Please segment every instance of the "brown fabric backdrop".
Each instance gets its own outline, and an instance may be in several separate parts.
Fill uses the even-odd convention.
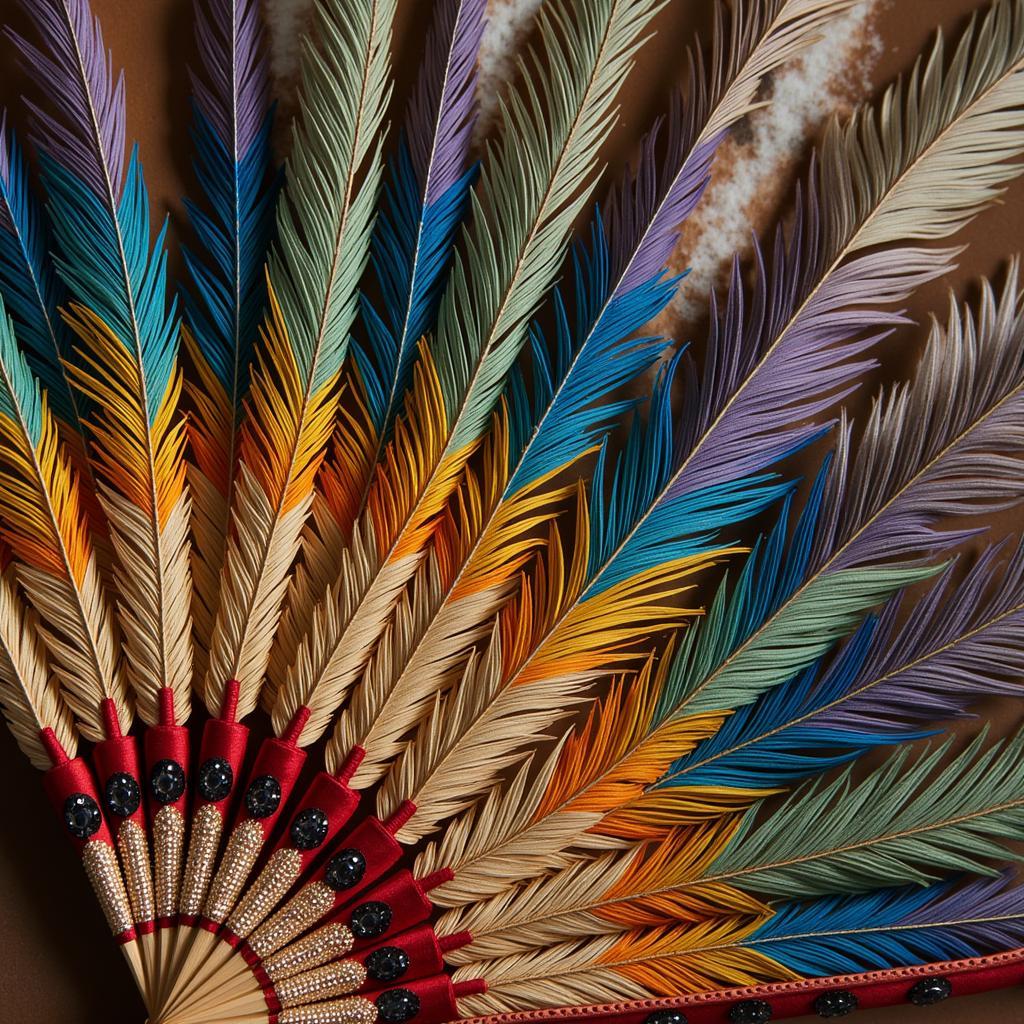
[[[142,1021],[145,1013],[101,920],[80,869],[69,852],[41,792],[37,775],[26,763],[5,730],[0,730],[0,773],[4,794],[0,823],[0,1022],[31,1024],[116,1024]],[[190,0],[93,0],[116,64],[126,67],[130,136],[139,141],[155,210],[169,209],[178,220],[181,195],[190,184],[186,64],[192,57]],[[624,96],[622,126],[606,148],[612,168],[631,156],[631,144],[652,116],[661,110],[669,88],[682,69],[682,51],[696,27],[706,23],[711,0],[672,0],[658,22],[658,34],[646,47]],[[923,318],[930,309],[943,311],[947,286],[970,295],[970,282],[982,274],[998,274],[1007,255],[1018,251],[1024,225],[1024,182],[1009,190],[1005,203],[978,218],[961,240],[971,243],[953,280],[937,284],[915,300],[913,312]],[[877,21],[884,46],[872,79],[879,86],[909,67],[938,24],[955,33],[981,0],[890,0]],[[909,1013],[933,1024],[981,1024],[1024,1020],[1024,993],[1016,989],[952,1002],[927,1010],[896,1008],[856,1015],[861,1024],[894,1024]],[[431,0],[402,0],[398,47],[414,56],[421,43]],[[18,97],[27,87],[14,69],[13,47],[5,38],[0,43],[0,100],[18,121]],[[906,356],[898,356],[901,338],[887,348],[887,374],[902,376],[919,347],[921,332],[907,332]],[[1003,705],[992,710],[1004,729],[1020,721],[1019,707]],[[17,0],[0,0],[0,21],[20,26]],[[1018,517],[1009,514],[999,526],[1017,533]]]

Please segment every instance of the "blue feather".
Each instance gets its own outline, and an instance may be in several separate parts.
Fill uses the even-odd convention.
[[[360,373],[374,427],[382,438],[389,432],[410,382],[418,340],[432,329],[452,253],[455,236],[462,223],[477,170],[475,164],[443,192],[437,200],[424,207],[422,185],[417,179],[408,145],[403,136],[390,168],[390,175],[373,238],[371,258],[385,313],[381,315],[366,295],[361,296],[361,310],[368,337],[365,345],[353,339],[351,350]]]
[[[48,228],[40,205],[32,192],[25,160],[15,135],[0,123],[0,289],[31,369],[47,392],[50,407],[59,420],[81,431],[79,408],[83,398],[72,393],[61,362],[71,354],[70,334],[57,309],[64,294],[49,255],[51,244]]]
[[[149,200],[137,153],[133,146],[122,194],[116,213],[116,224],[95,192],[85,182],[43,153],[42,159],[55,233],[61,253],[56,264],[67,286],[79,302],[93,311],[141,364],[146,386],[149,423],[153,423],[175,371],[178,343],[177,300],[166,306],[166,219],[150,246]]]
[[[610,470],[604,451],[594,476],[591,494],[590,576],[595,579],[592,593],[597,593],[670,559],[695,555],[721,545],[720,530],[755,516],[792,492],[793,485],[773,473],[761,473],[722,482],[673,497],[667,490],[678,466],[670,387],[686,351],[681,349],[660,371],[652,391],[647,423],[635,417],[627,441]],[[802,440],[798,448],[823,435],[824,429],[810,439]]]
[[[634,399],[610,397],[626,385],[647,372],[663,355],[670,342],[660,337],[632,337],[635,333],[661,313],[671,301],[684,275],[671,276],[660,271],[626,292],[621,292],[613,271],[607,235],[599,208],[590,229],[590,246],[576,245],[572,258],[573,316],[569,312],[563,291],[557,287],[552,293],[553,335],[549,341],[537,321],[532,324],[530,334],[532,390],[523,387],[521,372],[511,379],[506,401],[510,408],[510,462],[515,468],[505,493],[509,495],[572,462],[589,449],[600,444],[605,433],[637,404]]]
[[[979,880],[957,890],[949,883],[880,890],[861,895],[830,897],[811,902],[784,904],[745,943],[801,974],[814,977],[855,973],[972,957],[997,949],[1019,945],[1024,935],[1023,888],[1007,886],[1008,876]]]
[[[282,178],[279,172],[268,181],[272,112],[268,112],[246,152],[237,161],[197,103],[193,104],[192,136],[196,150],[195,171],[209,210],[187,200],[185,205],[203,253],[184,248],[184,257],[193,287],[183,293],[186,315],[202,354],[231,399],[239,400],[246,392],[253,347],[265,301],[264,265],[274,226],[274,203]]]

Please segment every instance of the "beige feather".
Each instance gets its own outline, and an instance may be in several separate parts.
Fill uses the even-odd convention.
[[[146,724],[158,724],[160,717],[159,690],[166,687],[173,691],[176,720],[180,723],[187,721],[190,711],[192,678],[190,541],[189,536],[190,501],[187,489],[173,507],[162,530],[157,534],[152,519],[141,509],[101,484],[101,503],[112,525],[112,539],[116,554],[115,579],[118,591],[118,609],[123,629],[133,636],[133,643],[127,646],[127,673],[135,695],[138,713]],[[150,552],[156,552],[157,566],[150,563]],[[159,616],[154,621],[149,611],[159,608]]]
[[[219,711],[225,683],[236,678],[241,684],[237,716],[242,719],[255,708],[262,678],[277,624],[277,615],[287,587],[288,571],[295,556],[298,537],[312,500],[311,495],[280,516],[266,495],[247,467],[242,464],[235,490],[236,510],[234,514],[235,539],[229,547],[221,584],[221,601],[217,622],[217,642],[210,651],[204,700],[211,712]]]
[[[299,741],[304,745],[315,742],[328,726],[335,711],[345,698],[377,642],[381,628],[423,555],[416,554],[382,565],[371,521],[367,515],[357,526],[352,544],[344,554],[339,577],[329,590],[329,599],[316,608],[307,634],[299,646],[295,662],[278,694],[272,718],[275,731],[280,734],[301,705],[310,709],[310,716]]]
[[[13,569],[9,567],[0,575],[0,704],[5,718],[17,744],[36,769],[46,770],[53,764],[40,739],[41,730],[50,728],[67,755],[74,758],[77,746],[77,735],[71,713],[60,697],[59,688],[48,669],[45,651],[36,629],[37,625],[35,614],[23,605],[17,592]]]

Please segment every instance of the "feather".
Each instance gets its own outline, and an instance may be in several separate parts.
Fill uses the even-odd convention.
[[[25,608],[19,599],[13,568],[7,567],[0,575],[0,705],[8,725],[19,747],[35,768],[46,771],[53,763],[40,738],[41,730],[51,729],[64,751],[72,758],[76,753],[77,736],[72,715],[62,700],[54,678],[49,673],[44,647],[37,633],[37,624],[33,612]]]
[[[709,788],[715,792],[711,808],[721,805],[721,789],[736,788],[742,800],[834,767],[875,746],[917,738],[910,724],[959,716],[968,703],[986,695],[1018,696],[1022,654],[1012,641],[1024,613],[1024,554],[1018,549],[997,587],[993,587],[995,549],[991,549],[957,587],[952,583],[953,565],[912,608],[899,631],[894,626],[907,600],[890,602],[880,621],[868,620],[824,673],[813,667],[793,682],[776,689],[758,703],[731,715],[720,732],[674,764],[658,785],[686,788],[688,804]]]
[[[556,4],[541,14],[541,34],[551,62],[536,66],[537,83],[505,108],[505,136],[483,165],[479,198],[474,198],[472,223],[465,233],[465,254],[457,255],[440,307],[436,340],[423,351],[401,425],[387,449],[369,495],[364,524],[355,528],[363,550],[354,552],[352,559],[369,558],[366,546],[372,530],[379,573],[368,574],[358,594],[336,584],[331,593],[343,596],[343,606],[315,616],[314,624],[333,619],[338,625],[325,636],[314,627],[305,634],[273,715],[279,723],[294,704],[315,705],[314,716],[322,728],[366,664],[403,590],[422,560],[434,520],[456,488],[467,460],[478,448],[510,366],[525,339],[529,318],[554,275],[571,225],[592,186],[598,148],[614,121],[613,100],[660,0],[603,0],[587,5]],[[307,728],[301,741],[312,742],[320,732]],[[534,158],[525,163],[519,156],[524,145]],[[555,55],[572,53],[571,61]]]
[[[458,659],[484,634],[486,622],[509,594],[508,582],[519,568],[514,557],[501,562],[503,553],[517,551],[565,493],[555,477],[600,442],[601,436],[633,403],[612,397],[619,388],[647,371],[667,345],[659,338],[636,339],[632,335],[668,305],[679,279],[664,274],[664,264],[678,237],[678,229],[700,199],[715,149],[725,129],[746,110],[759,77],[797,50],[815,28],[841,5],[799,2],[741,12],[729,35],[722,8],[717,9],[712,65],[706,83],[698,47],[690,53],[691,103],[684,114],[674,110],[667,146],[662,173],[656,171],[657,124],[644,141],[639,171],[626,177],[611,206],[611,226],[607,232],[599,212],[591,228],[590,250],[577,246],[572,262],[576,315],[572,318],[558,288],[552,300],[556,330],[551,350],[537,322],[530,329],[532,396],[517,373],[507,387],[511,436],[503,480],[493,470],[477,488],[494,494],[487,513],[444,592],[433,594],[433,612],[403,663],[390,651],[384,657],[394,673],[389,681],[381,678],[380,664],[372,661],[337,726],[327,760],[338,764],[355,743],[370,751],[354,780],[357,785],[371,785],[398,752],[398,740],[422,715]]]
[[[483,29],[483,0],[447,0],[437,6],[427,37],[426,54],[410,104],[374,234],[371,258],[376,282],[383,301],[383,314],[364,294],[361,305],[366,343],[353,339],[351,381],[359,396],[336,430],[334,452],[323,466],[311,522],[303,541],[304,560],[295,570],[272,655],[263,698],[268,711],[296,656],[304,626],[334,580],[354,524],[366,504],[375,468],[391,435],[400,404],[409,386],[418,341],[432,329],[449,267],[451,251],[467,206],[476,169],[467,167],[470,135],[475,116],[474,93],[477,54]]]
[[[924,65],[917,67],[906,83],[890,87],[877,110],[862,108],[845,126],[831,125],[802,195],[788,243],[777,233],[770,263],[756,247],[753,294],[746,295],[737,263],[723,310],[713,307],[709,353],[701,381],[688,365],[688,399],[677,434],[679,460],[664,487],[665,500],[639,521],[614,509],[595,515],[595,559],[622,548],[615,572],[605,575],[606,586],[678,541],[679,524],[695,521],[705,529],[728,520],[745,490],[733,482],[753,476],[813,438],[820,415],[848,392],[866,366],[862,354],[903,319],[898,314],[878,312],[878,307],[900,302],[920,284],[943,274],[955,255],[952,250],[912,248],[905,241],[946,237],[998,197],[1001,184],[1018,174],[1021,164],[1007,162],[1022,151],[1022,133],[1007,125],[1007,112],[1019,107],[1024,91],[1024,6],[1000,2],[965,31],[946,70],[941,35]],[[621,459],[615,479],[618,493],[630,496],[651,485],[636,465]],[[937,189],[933,184],[939,173],[956,187]],[[733,491],[721,492],[727,480]]]
[[[531,792],[528,806],[517,805],[515,793],[500,801],[489,821],[477,821],[471,844],[461,845],[447,839],[441,848],[429,848],[417,861],[421,871],[451,865],[457,880],[438,887],[432,898],[446,906],[492,892],[500,863],[502,880],[525,878],[540,867],[557,867],[566,850],[591,830],[642,834],[648,801],[643,792],[674,760],[720,730],[724,719],[771,687],[790,681],[788,665],[812,662],[855,627],[866,612],[902,586],[933,574],[930,568],[882,567],[835,577],[779,619],[749,660],[732,660],[744,636],[771,617],[805,576],[826,477],[821,473],[787,547],[791,499],[787,498],[776,529],[750,555],[729,602],[724,582],[705,619],[688,628],[675,651],[666,652],[657,671],[631,680],[628,699],[615,686],[576,737],[568,738],[541,796]],[[530,857],[509,863],[509,854],[521,845],[531,850]],[[712,664],[727,666],[717,677],[707,669]],[[711,683],[710,691],[701,688],[700,677]]]
[[[948,883],[905,889],[886,889],[851,897],[830,897],[807,904],[791,904],[779,906],[771,918],[750,936],[750,945],[805,976],[821,976],[887,970],[908,965],[964,959],[1019,945],[1024,925],[1024,890],[1006,874],[1000,877],[979,879],[952,891]]]
[[[209,709],[220,706],[225,684],[235,678],[241,683],[240,717],[255,706],[285,594],[287,577],[312,500],[313,482],[328,443],[338,400],[338,383],[357,306],[357,286],[367,259],[381,168],[379,132],[391,90],[389,49],[396,0],[377,0],[369,6],[334,0],[317,7],[316,46],[308,46],[303,64],[303,104],[287,169],[287,185],[277,208],[277,240],[269,265],[270,305],[253,373],[251,396],[240,439],[241,464],[232,514],[236,534],[229,541],[204,693]]]
[[[30,185],[26,161],[13,131],[8,131],[5,113],[0,124],[0,281],[5,303],[22,343],[29,366],[47,392],[51,412],[78,438],[85,433],[78,407],[81,397],[74,393],[66,377],[62,363],[71,353],[70,335],[58,312],[62,294],[60,283],[48,253],[52,245],[44,215]]]
[[[107,737],[101,705],[107,697],[113,700],[123,732],[130,727],[132,719],[111,608],[106,601],[80,498],[79,483],[58,438],[57,429],[42,389],[16,346],[12,324],[0,305],[0,509],[3,539],[16,557],[15,571],[40,619],[39,634],[47,646],[53,670],[86,738],[95,741]],[[32,691],[40,694],[36,678]]]
[[[195,675],[202,679],[216,610],[238,458],[238,429],[258,325],[266,301],[264,269],[273,225],[273,208],[278,182],[272,172],[270,142],[269,79],[258,4],[252,0],[217,0],[195,4],[196,35],[200,57],[199,71],[192,74],[193,108],[192,136],[197,156],[195,169],[204,202],[185,201],[199,248],[183,252],[192,286],[184,291],[185,315],[189,328],[183,336],[199,381],[185,385],[194,411],[189,419],[189,440],[196,464],[189,466],[189,483],[193,498],[193,625],[195,633]]]
[[[978,956],[1017,945],[1024,930],[1023,890],[1004,877],[977,881],[951,892],[948,882],[920,888],[881,889],[862,895],[780,905],[765,919],[743,917],[624,935],[613,945],[605,938],[472,965],[457,972],[454,978],[485,976],[488,981],[488,995],[473,997],[462,1009],[468,1013],[492,1013],[588,999],[591,985],[605,986],[600,991],[614,994],[617,974],[642,987],[643,995],[677,995],[776,980],[853,974]]]
[[[82,506],[88,517],[101,567],[106,575],[113,556],[108,550],[108,528],[96,495],[96,482],[86,452],[86,401],[71,385],[64,363],[71,355],[72,337],[57,309],[65,294],[51,256],[52,236],[43,212],[29,182],[27,163],[13,131],[6,130],[6,113],[0,120],[0,291],[30,367],[46,391],[62,441],[76,472],[87,485],[81,489]]]
[[[43,39],[42,49],[20,38],[18,43],[37,82],[45,84],[53,112],[34,106],[34,137],[40,150],[59,252],[58,269],[73,300],[66,317],[82,346],[72,372],[74,383],[96,407],[92,420],[95,464],[118,563],[115,573],[128,678],[138,698],[139,714],[149,724],[158,720],[158,690],[172,689],[178,720],[187,719],[190,697],[191,653],[189,614],[188,520],[189,502],[184,479],[184,428],[175,413],[181,380],[177,364],[177,322],[166,304],[165,223],[151,248],[147,193],[135,150],[124,169],[124,79],[114,79],[99,27],[86,0],[45,0],[32,6],[33,19]]]
[[[934,881],[937,871],[993,874],[990,858],[1016,858],[1006,842],[1024,836],[1024,796],[1019,792],[1024,741],[1020,734],[986,749],[987,731],[983,731],[957,756],[947,759],[948,743],[909,762],[906,750],[898,751],[856,785],[847,772],[831,783],[810,783],[776,807],[769,821],[755,825],[756,813],[749,814],[733,844],[713,863],[705,880],[725,881],[746,891],[795,898],[869,890],[874,886]],[[941,764],[941,774],[931,777]]]

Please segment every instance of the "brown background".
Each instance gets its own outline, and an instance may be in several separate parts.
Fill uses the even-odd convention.
[[[38,780],[5,731],[0,731],[0,777],[3,781],[0,851],[0,1022],[82,1024],[141,1021],[145,1014],[98,914],[78,865],[67,849],[41,793]],[[169,208],[177,218],[182,191],[191,185],[187,142],[187,83],[183,71],[192,54],[190,0],[93,0],[116,65],[126,67],[130,136],[139,140],[155,209]],[[631,155],[631,141],[663,106],[669,87],[681,71],[683,47],[707,20],[710,0],[671,0],[626,89],[621,127],[606,149],[613,170]],[[1012,186],[1003,205],[984,213],[963,236],[970,244],[954,280],[935,286],[915,301],[914,312],[923,317],[928,309],[942,309],[944,288],[951,286],[966,295],[978,274],[998,274],[1006,256],[1018,250],[1024,226],[1024,184]],[[937,24],[956,32],[980,0],[892,0],[879,16],[878,28],[886,45],[872,77],[879,86],[909,67]],[[935,1024],[977,1024],[1024,1021],[1024,992],[1012,990],[950,1002],[927,1011],[904,1007],[856,1015],[861,1024],[896,1022],[908,1015]],[[430,6],[429,0],[402,0],[398,67],[413,66]],[[0,99],[17,119],[17,96],[30,89],[11,68],[13,49],[7,40],[0,40]],[[917,350],[921,332],[907,332],[907,347],[889,346],[887,375],[901,375]],[[18,26],[17,0],[0,0],[0,20]],[[1019,708],[1005,705],[993,710],[1005,728],[1020,720]],[[1001,525],[1014,530],[1014,516],[1008,516]]]

